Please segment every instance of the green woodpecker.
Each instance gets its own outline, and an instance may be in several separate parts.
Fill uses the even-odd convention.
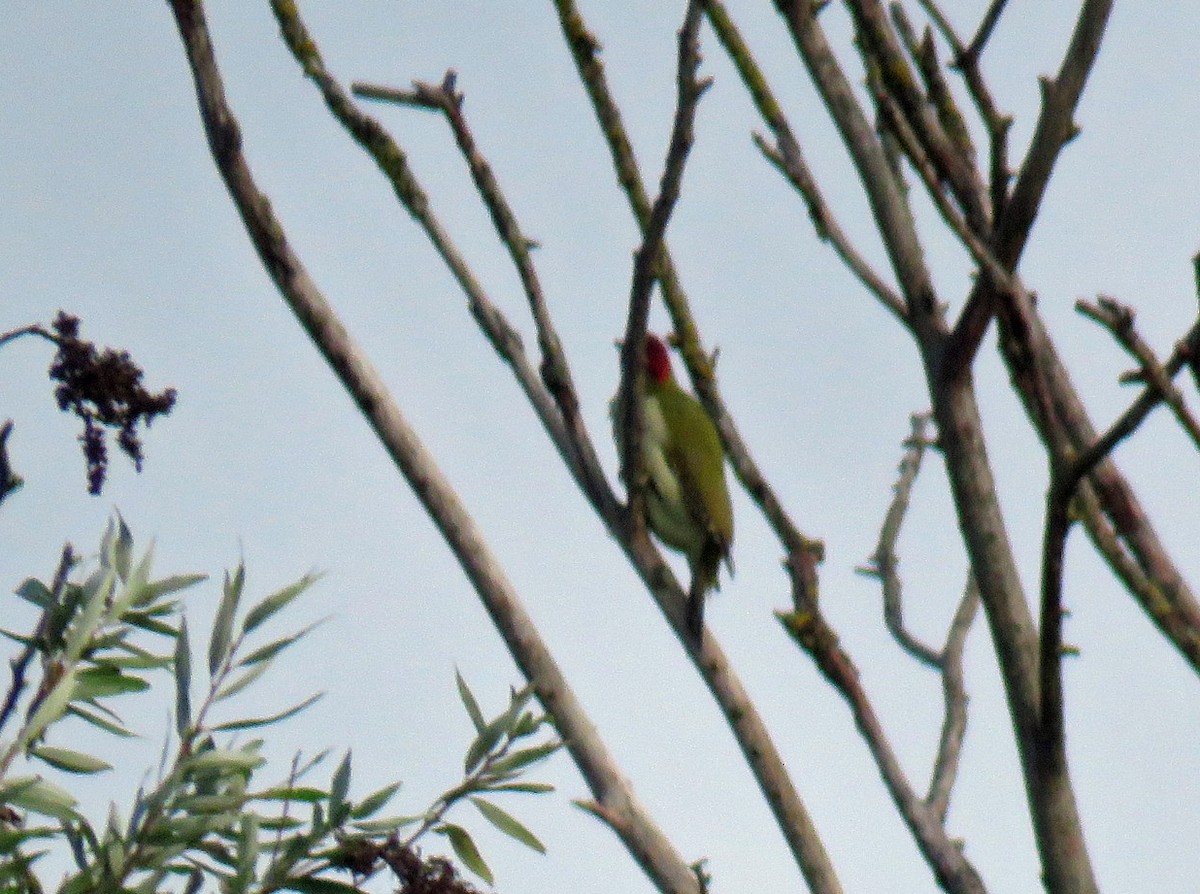
[[[655,335],[647,333],[645,347],[644,431],[642,449],[647,477],[646,518],[649,529],[663,544],[686,555],[693,576],[689,590],[689,629],[697,637],[702,629],[704,597],[709,589],[719,589],[719,563],[724,560],[732,574],[733,515],[725,476],[724,453],[715,425],[701,404],[675,381],[666,344]],[[624,450],[623,413],[618,394],[611,404],[615,437],[619,452]]]

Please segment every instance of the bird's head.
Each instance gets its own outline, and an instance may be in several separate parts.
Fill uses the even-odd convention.
[[[671,364],[666,345],[656,334],[647,333],[645,342],[646,360],[646,370],[649,381],[658,385],[664,384],[672,378]]]

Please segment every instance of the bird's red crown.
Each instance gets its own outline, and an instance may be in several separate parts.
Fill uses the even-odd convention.
[[[646,354],[646,366],[647,374],[652,382],[661,385],[668,381],[672,375],[670,359],[666,346],[659,337],[651,333],[647,333],[645,346]]]

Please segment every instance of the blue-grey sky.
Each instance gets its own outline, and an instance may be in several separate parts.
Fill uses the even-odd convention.
[[[143,475],[116,459],[103,497],[87,497],[73,423],[51,406],[46,344],[25,340],[0,351],[0,417],[13,417],[12,460],[28,484],[0,510],[0,585],[50,574],[63,539],[91,549],[117,507],[143,544],[155,538],[160,572],[219,571],[246,557],[251,595],[262,595],[315,567],[326,576],[289,616],[292,624],[329,618],[245,705],[253,715],[323,688],[329,697],[271,738],[280,776],[293,749],[353,748],[357,794],[403,778],[396,812],[415,812],[456,779],[471,727],[454,694],[456,664],[493,711],[520,678],[449,552],[266,278],[208,156],[182,51],[167,5],[58,2],[10,11],[0,52],[0,332],[52,316],[60,306],[83,317],[85,336],[131,350],[154,387],[178,387],[178,410],[148,433]],[[799,890],[803,884],[722,720],[660,616],[569,479],[505,368],[485,345],[450,278],[369,161],[333,122],[282,46],[266,2],[209,3],[215,47],[252,167],[308,268],[379,369],[482,527],[558,659],[646,805],[688,859],[708,857],[717,890]],[[821,597],[914,780],[922,788],[937,739],[941,700],[938,679],[902,656],[884,633],[876,585],[853,572],[873,549],[911,413],[928,407],[913,345],[815,237],[802,204],[750,144],[759,122],[720,49],[704,31],[705,71],[717,79],[699,111],[696,146],[668,238],[708,346],[720,346],[719,384],[754,454],[805,531],[827,543]],[[527,234],[541,243],[536,259],[604,462],[615,471],[607,419],[636,234],[549,5],[366,0],[301,5],[335,75],[403,86],[457,69],[469,119]],[[1200,10],[1187,4],[1119,5],[1078,116],[1083,134],[1065,150],[1021,268],[1098,423],[1106,424],[1133,396],[1114,381],[1129,364],[1105,333],[1072,312],[1074,300],[1104,291],[1138,307],[1138,328],[1164,354],[1196,317],[1191,257],[1200,242],[1194,41]],[[1197,680],[1076,535],[1069,544],[1067,637],[1082,653],[1065,667],[1074,782],[1102,889],[1183,891],[1198,873],[1200,748]],[[771,618],[789,603],[778,547],[747,497],[735,494],[737,575],[711,602],[708,618],[764,714],[848,891],[934,892],[936,885],[892,807],[846,709]],[[1039,874],[1006,710],[982,619],[966,647],[971,722],[949,825],[995,894],[1037,891]],[[511,806],[550,848],[539,858],[467,815],[504,891],[651,891],[609,831],[568,802],[589,793],[562,755],[535,774],[560,786],[560,794]],[[657,183],[674,103],[674,35],[683,4],[584,3],[648,182]],[[431,113],[374,108],[403,146],[444,223],[497,304],[529,336],[523,294],[442,121]],[[844,228],[882,268],[884,259],[854,175],[769,3],[730,4],[782,99]],[[992,456],[1026,588],[1036,591],[1045,465],[989,340],[977,369]],[[965,565],[941,470],[933,457],[918,488],[900,552],[912,627],[936,643],[959,597]],[[1053,73],[1069,36],[1075,3],[1012,2],[984,60],[999,106],[1014,113],[1013,157],[1020,157],[1037,116],[1037,75]],[[1187,575],[1199,581],[1196,455],[1161,411],[1117,454]],[[144,697],[128,716],[146,738],[127,772],[82,783],[97,818],[156,761],[170,701]],[[965,257],[921,208],[940,297],[957,307],[969,279]],[[203,630],[220,589],[211,583],[190,593],[189,624]],[[852,66],[844,12],[832,5],[824,17]],[[976,0],[950,10],[967,32],[987,5]]]

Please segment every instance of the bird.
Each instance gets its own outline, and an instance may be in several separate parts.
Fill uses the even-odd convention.
[[[725,454],[714,422],[699,401],[679,385],[673,375],[670,357],[665,342],[652,332],[645,337],[642,452],[646,478],[646,522],[653,535],[666,546],[686,556],[692,577],[688,593],[688,630],[698,639],[703,627],[704,600],[709,589],[720,589],[719,566],[723,560],[732,574],[733,513],[725,472]],[[609,406],[618,450],[623,455],[625,440],[625,422],[620,388]]]

